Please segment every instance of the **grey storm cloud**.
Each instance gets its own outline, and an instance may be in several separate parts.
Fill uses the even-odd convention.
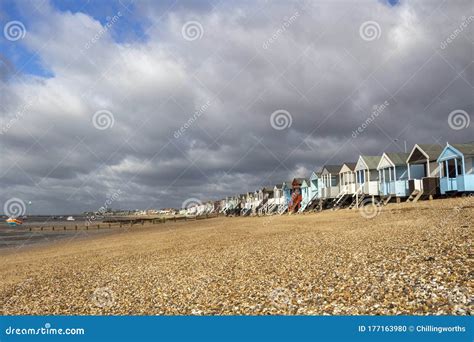
[[[32,202],[31,210],[38,213],[73,213],[100,208],[109,195],[120,189],[121,195],[113,207],[122,208],[179,207],[186,198],[216,199],[299,176],[306,176],[326,163],[355,161],[359,154],[379,154],[385,151],[403,151],[403,144],[461,142],[474,140],[472,126],[462,130],[452,130],[448,123],[448,114],[457,108],[473,114],[474,67],[472,51],[474,30],[472,2],[468,0],[402,2],[394,6],[376,0],[359,3],[344,1],[273,2],[224,2],[219,4],[185,3],[167,6],[153,2],[136,2],[133,14],[124,9],[110,28],[85,13],[60,12],[47,2],[35,13],[26,6],[22,9],[31,19],[25,39],[8,44],[20,44],[37,55],[43,68],[53,75],[46,78],[21,73],[6,57],[0,56],[1,105],[1,203],[14,196]],[[113,32],[128,19],[131,15],[145,23],[143,39],[116,41]],[[283,109],[291,115],[291,126],[279,130],[271,122],[271,114]],[[354,137],[354,133],[382,103],[389,103],[380,114]],[[94,122],[94,114],[104,110],[112,116]],[[455,31],[465,22],[462,32]]]

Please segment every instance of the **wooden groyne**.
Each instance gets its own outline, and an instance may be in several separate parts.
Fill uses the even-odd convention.
[[[208,219],[220,216],[216,212],[215,214],[211,214],[196,216],[174,215],[176,216],[148,217],[108,217],[99,222],[87,221],[82,224],[60,224],[42,225],[35,227],[29,227],[29,231],[60,231],[83,230],[97,230],[102,229],[125,228],[130,228],[136,226],[163,224],[170,221],[172,222],[185,221]]]

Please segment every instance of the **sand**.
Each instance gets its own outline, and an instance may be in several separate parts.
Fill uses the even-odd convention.
[[[156,315],[187,314],[200,315],[243,314],[247,315],[276,314],[318,315],[327,314],[472,314],[472,225],[474,214],[474,197],[420,202],[416,204],[389,204],[376,217],[369,219],[356,210],[342,210],[302,215],[234,218],[223,217],[205,220],[160,224],[121,230],[116,233],[76,240],[55,242],[47,246],[31,247],[0,255],[0,314],[109,314]]]

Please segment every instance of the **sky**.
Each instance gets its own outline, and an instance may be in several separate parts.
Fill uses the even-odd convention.
[[[474,3],[470,0],[385,1],[379,0],[337,1],[72,1],[4,1],[0,1],[0,202],[3,208],[13,200],[23,203],[28,214],[62,214],[98,210],[105,204],[117,209],[180,207],[188,201],[218,199],[298,177],[307,177],[324,165],[356,161],[359,155],[380,155],[384,152],[402,152],[417,143],[441,144],[473,141],[474,58]]]

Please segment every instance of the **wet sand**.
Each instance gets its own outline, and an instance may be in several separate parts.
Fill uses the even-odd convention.
[[[109,233],[105,229],[101,230],[93,229],[86,231],[80,230],[75,232],[73,226],[68,227],[68,230],[63,230],[63,226],[57,227],[54,231],[50,229],[42,231],[37,230],[31,231],[27,227],[24,226],[20,227],[15,227],[11,228],[7,227],[0,227],[0,254],[5,254],[27,250],[34,246],[48,245],[57,243],[62,240],[76,240]]]

